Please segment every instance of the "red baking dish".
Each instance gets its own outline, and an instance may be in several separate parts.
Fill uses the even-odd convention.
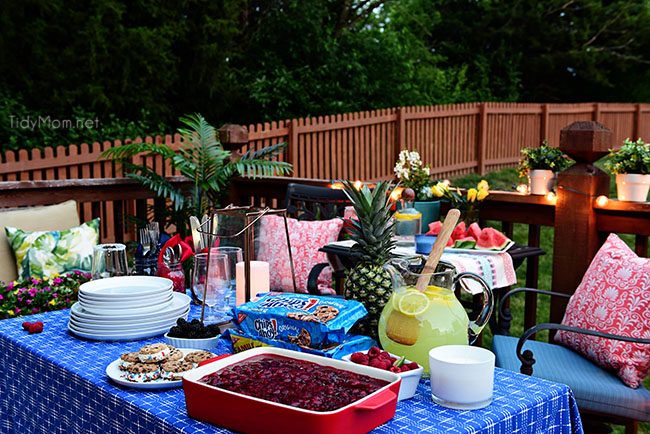
[[[285,434],[293,432],[307,432],[311,434],[330,433],[365,433],[386,422],[394,416],[400,385],[400,377],[394,373],[334,359],[272,347],[259,347],[216,360],[189,372],[183,377],[183,385],[188,415],[193,418],[245,433],[274,433]],[[225,367],[258,355],[274,355],[308,361],[342,370],[349,371],[386,381],[388,384],[371,394],[344,407],[328,412],[318,412],[277,403],[218,388],[198,381],[200,379]]]

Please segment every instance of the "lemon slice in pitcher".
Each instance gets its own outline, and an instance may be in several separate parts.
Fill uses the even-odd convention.
[[[430,301],[426,295],[416,290],[417,291],[409,291],[399,297],[397,305],[397,310],[402,313],[409,316],[415,316],[424,313],[428,309]]]

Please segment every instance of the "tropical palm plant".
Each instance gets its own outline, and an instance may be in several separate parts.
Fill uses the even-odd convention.
[[[167,211],[168,223],[175,224],[179,232],[185,234],[190,214],[200,216],[206,214],[219,205],[228,188],[233,176],[237,175],[254,178],[261,176],[286,175],[292,170],[291,164],[274,160],[286,147],[285,143],[276,144],[259,150],[249,150],[242,155],[235,157],[220,144],[216,130],[199,113],[180,118],[183,127],[178,130],[182,137],[182,143],[177,151],[165,144],[139,143],[132,143],[106,150],[101,156],[120,162],[129,178],[135,179],[151,190],[159,197],[169,200],[172,206]],[[167,179],[148,166],[133,163],[133,157],[140,154],[144,156],[161,156],[170,163],[171,167],[193,181],[191,189],[184,190],[174,185]]]

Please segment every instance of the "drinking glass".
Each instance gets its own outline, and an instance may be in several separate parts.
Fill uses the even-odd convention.
[[[207,261],[207,279],[205,282],[205,303],[212,311],[214,307],[223,303],[230,289],[230,280],[231,282],[229,260],[227,255],[217,253],[215,247],[211,252]],[[210,313],[206,320],[215,320],[217,319]]]
[[[212,250],[219,254],[223,254],[228,257],[229,273],[230,279],[229,284],[229,288],[223,300],[223,304],[218,307],[218,309],[225,312],[229,312],[235,306],[236,280],[236,264],[243,261],[243,252],[241,248],[237,247],[218,247]]]
[[[116,243],[114,244],[99,244],[94,247],[91,276],[93,280],[117,276],[125,276],[129,274],[127,265],[126,246],[123,244]]]

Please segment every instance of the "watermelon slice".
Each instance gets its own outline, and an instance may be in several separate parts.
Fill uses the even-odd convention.
[[[454,240],[450,237],[447,242],[446,247],[453,247],[454,245]]]
[[[466,235],[467,237],[471,237],[476,241],[477,241],[481,233],[481,229],[477,223],[471,223],[469,227],[468,228]]]
[[[453,246],[454,248],[465,249],[474,249],[476,245],[476,240],[472,237],[464,237],[453,241],[454,242]]]
[[[440,231],[442,226],[442,222],[440,221],[434,221],[436,222],[429,223],[429,231],[425,234],[428,235],[432,235],[436,236],[438,235]]]
[[[476,249],[491,250],[503,250],[510,241],[504,234],[497,230],[489,227],[482,230],[476,244]]]
[[[451,239],[456,240],[460,239],[465,237],[466,229],[466,227],[465,222],[461,221],[463,222],[458,223],[451,235]]]

